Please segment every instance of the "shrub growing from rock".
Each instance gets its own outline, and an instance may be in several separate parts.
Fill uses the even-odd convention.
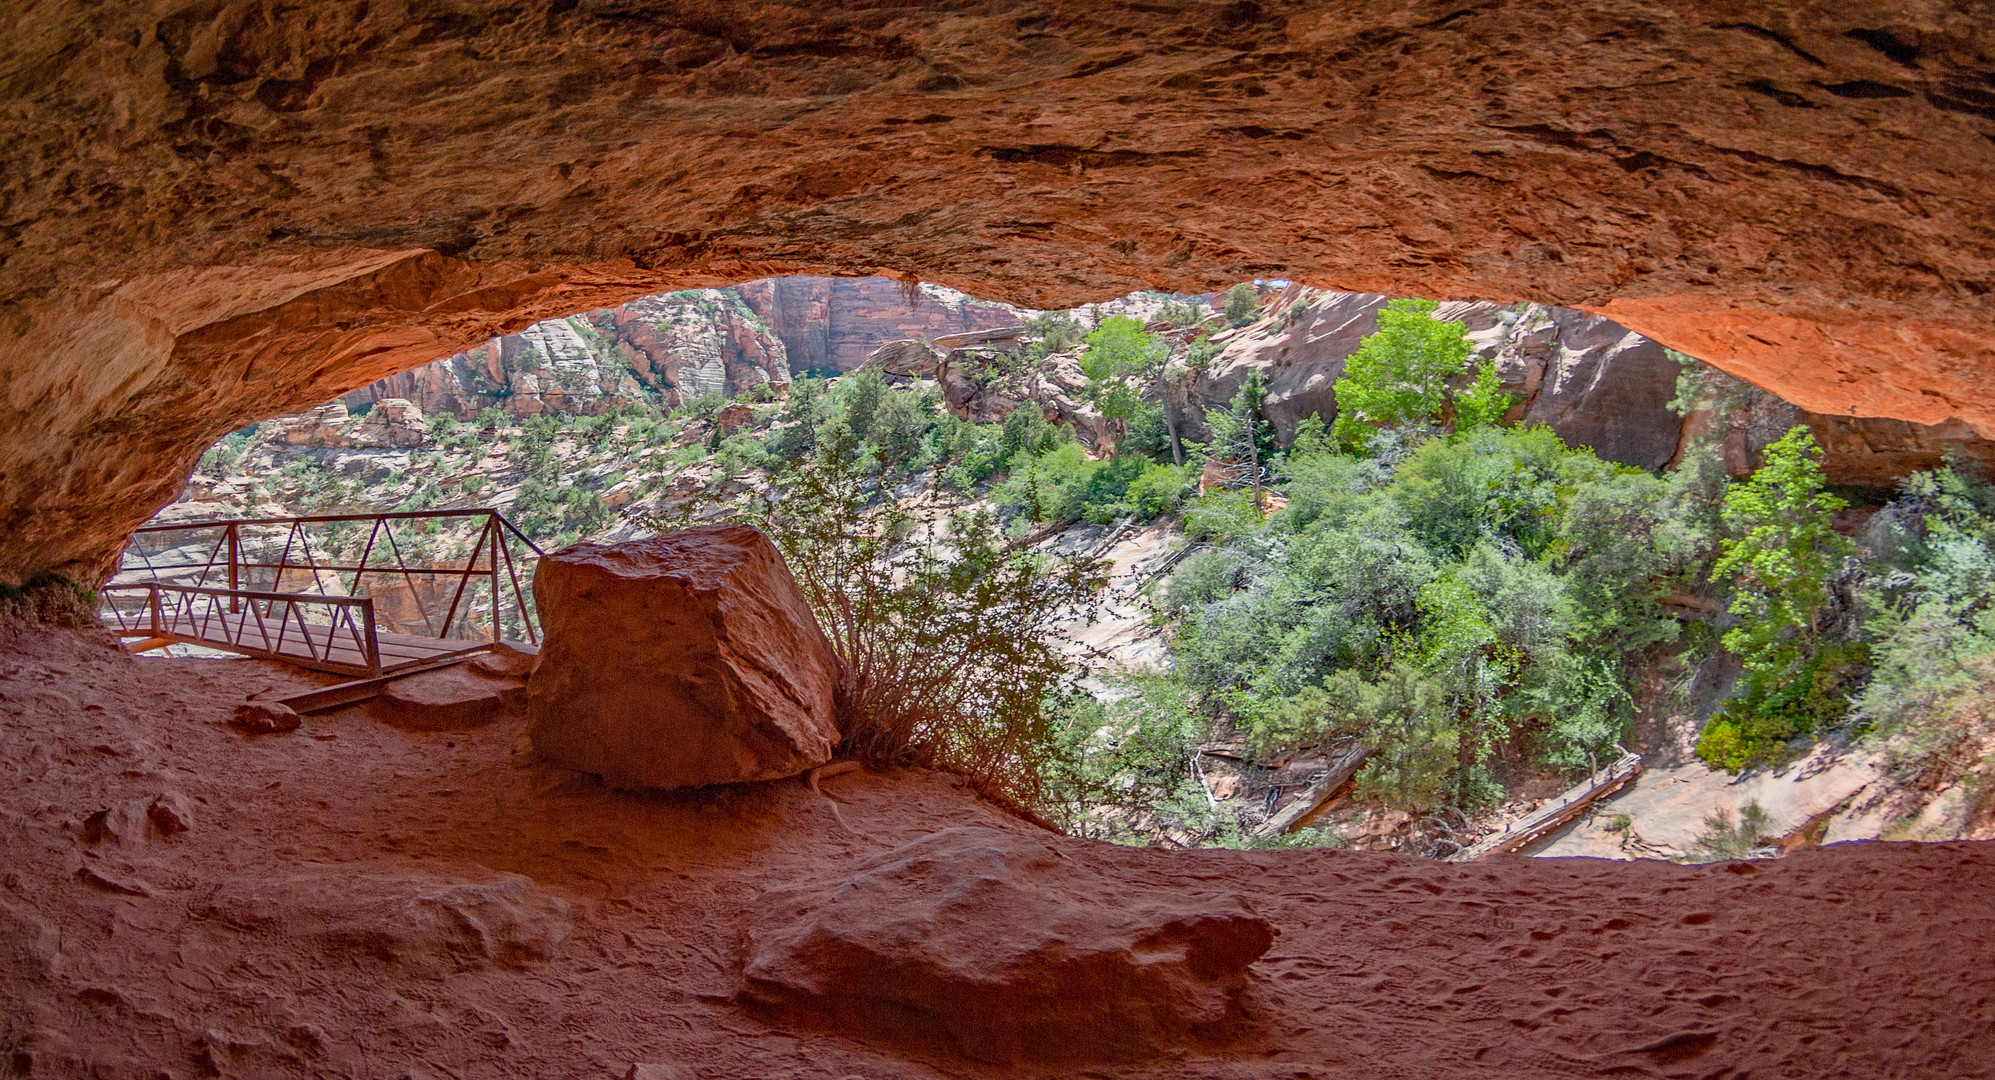
[[[871,762],[939,767],[971,777],[985,793],[1029,807],[1038,801],[1046,759],[1055,747],[1046,705],[1066,693],[1071,664],[1058,649],[1060,623],[1090,613],[1107,578],[1096,559],[1036,556],[1005,544],[993,515],[981,510],[925,524],[905,502],[885,495],[865,469],[851,432],[833,427],[819,453],[789,474],[782,493],[732,516],[760,527],[780,548],[843,665],[839,702],[842,752]]]

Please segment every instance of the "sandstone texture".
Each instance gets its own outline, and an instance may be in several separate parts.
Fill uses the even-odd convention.
[[[743,970],[744,998],[806,1023],[931,1047],[998,1064],[1141,1058],[1182,1047],[1196,1035],[1218,1035],[1246,984],[1247,967],[1273,945],[1276,930],[1232,894],[1192,893],[1131,903],[1115,881],[1081,865],[1052,840],[980,828],[946,829],[870,861],[843,883],[811,883],[763,896],[750,923]]]
[[[1343,291],[1550,303],[1585,310],[1718,365],[1816,413],[1961,423],[1995,435],[1995,82],[1995,20],[1977,3],[1823,0],[1787,5],[1500,2],[1445,11],[1418,0],[1336,10],[1276,0],[1169,5],[1044,3],[847,8],[795,3],[641,6],[600,2],[231,4],[47,2],[18,13],[0,32],[0,90],[10,102],[0,191],[0,576],[51,568],[100,577],[126,531],[171,500],[201,449],[245,422],[289,413],[553,318],[665,291],[798,273],[915,277],[1038,308],[1066,307],[1144,287],[1196,292],[1275,275]]]
[[[834,781],[846,827],[800,782],[641,795],[617,792],[523,752],[518,718],[463,732],[409,732],[372,721],[358,708],[313,715],[309,738],[241,739],[224,724],[235,701],[311,689],[315,679],[264,661],[134,657],[75,634],[33,628],[0,650],[0,1033],[8,1070],[30,1076],[625,1076],[636,1063],[671,1065],[690,1077],[906,1080],[1107,1074],[1128,1080],[1263,1080],[1270,1077],[1568,1078],[1578,1076],[1988,1077],[1995,1074],[1995,844],[1840,843],[1753,865],[1507,857],[1467,866],[1361,851],[1140,850],[1052,836],[978,801],[959,778],[914,770],[851,773]],[[860,1029],[822,1028],[741,1008],[741,942],[783,929],[767,916],[778,895],[830,912],[854,881],[887,911],[975,910],[977,889],[1070,899],[1090,942],[1124,912],[1223,913],[1226,894],[1278,931],[1274,946],[1245,968],[1238,1024],[1160,1055],[1104,1064],[989,1065]],[[193,827],[165,838],[148,819],[146,843],[80,842],[81,821],[100,810],[149,806],[167,791],[186,796]],[[966,833],[998,851],[1043,851],[1061,867],[973,876]],[[963,884],[956,900],[916,892],[920,877]],[[880,926],[835,931],[885,939]],[[1009,939],[993,918],[990,946]]]
[[[788,777],[828,762],[839,739],[834,700],[839,663],[778,551],[763,535],[747,526],[707,526],[615,545],[582,544],[541,558],[532,586],[545,642],[528,685],[528,729],[536,750],[554,762],[599,775],[615,786],[671,788]]]
[[[1573,1076],[1992,1076],[1991,970],[1995,970],[1995,845],[1835,843],[1755,865],[1506,857],[1465,865],[1351,850],[1145,850],[1048,835],[977,800],[960,779],[916,771],[857,772],[834,781],[848,829],[800,782],[642,796],[617,793],[521,752],[521,720],[458,733],[412,733],[370,721],[360,708],[314,715],[309,738],[242,739],[224,727],[231,702],[314,687],[306,675],[260,661],[131,657],[77,635],[36,628],[0,653],[0,984],[0,1027],[10,1070],[34,1076],[440,1076],[621,1076],[635,1063],[670,1064],[700,1080],[989,1078],[1103,1073],[1129,1080],[1353,1076],[1569,1078]],[[742,1008],[742,941],[781,929],[767,914],[779,894],[832,911],[846,883],[938,913],[951,903],[881,878],[888,865],[963,883],[966,907],[981,883],[957,861],[976,847],[935,835],[1004,834],[997,850],[1043,850],[1063,867],[991,875],[1029,896],[1070,896],[1091,941],[1123,911],[1201,912],[1229,893],[1280,933],[1246,972],[1239,1024],[1161,1054],[1102,1064],[989,1065],[863,1028],[823,1028]],[[149,807],[165,793],[185,795],[193,828],[165,837],[146,819],[147,842],[80,842],[80,822],[98,810]],[[916,851],[938,856],[934,871],[914,867]]]
[[[393,680],[385,685],[380,694],[367,703],[369,714],[385,723],[413,731],[443,731],[464,730],[492,723],[507,713],[523,709],[526,697],[525,679],[490,674],[469,662]]]

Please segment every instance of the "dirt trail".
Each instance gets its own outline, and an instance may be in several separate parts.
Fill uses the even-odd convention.
[[[741,916],[764,891],[817,881],[833,889],[859,860],[957,824],[1032,831],[971,797],[954,778],[914,771],[829,778],[851,830],[798,780],[671,797],[627,795],[533,760],[515,719],[473,731],[410,733],[373,722],[357,710],[309,720],[298,733],[243,737],[224,723],[244,695],[308,680],[258,661],[130,658],[70,634],[27,632],[0,652],[0,1044],[15,1074],[112,1076],[621,1077],[639,1062],[677,1065],[685,1078],[1018,1076],[944,1056],[917,1057],[843,1036],[776,1028],[733,1005]],[[1995,844],[1855,844],[1806,851],[1773,863],[1699,866],[1501,857],[1471,867],[1355,852],[1172,852],[1053,840],[1116,880],[1120,894],[1228,889],[1274,922],[1281,936],[1252,970],[1245,1027],[1226,1044],[1084,1074],[1115,1077],[1995,1075]]]

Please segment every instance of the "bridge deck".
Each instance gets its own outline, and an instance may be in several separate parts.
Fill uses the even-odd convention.
[[[272,623],[264,630],[244,612],[224,617],[191,618],[184,614],[172,617],[156,630],[123,632],[128,636],[149,638],[138,645],[142,649],[169,643],[182,643],[293,663],[306,668],[342,674],[370,674],[367,658],[347,628],[308,624],[302,630],[296,620],[282,626]],[[491,642],[376,632],[383,674],[437,659],[490,648]],[[304,639],[306,632],[312,637],[309,646]]]

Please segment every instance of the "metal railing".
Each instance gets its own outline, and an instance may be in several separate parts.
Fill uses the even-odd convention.
[[[109,585],[100,590],[105,619],[122,636],[146,635],[149,640],[188,642],[264,658],[300,662],[319,669],[366,676],[380,676],[384,669],[372,598],[209,588],[154,582]],[[307,618],[313,608],[326,609],[321,619]]]
[[[256,655],[276,654],[270,642],[284,642],[283,658],[332,670],[358,670],[362,660],[379,675],[382,633],[436,641],[438,649],[479,639],[497,643],[510,633],[538,643],[537,622],[512,551],[517,542],[536,556],[541,550],[495,509],[483,508],[227,520],[195,524],[147,526],[136,531],[128,543],[121,569],[104,588],[106,621],[130,636],[142,633]],[[475,538],[460,555],[439,559],[428,551],[447,524],[476,524]],[[152,613],[143,627],[135,603],[142,592]],[[349,643],[333,649],[330,643],[339,634]]]

